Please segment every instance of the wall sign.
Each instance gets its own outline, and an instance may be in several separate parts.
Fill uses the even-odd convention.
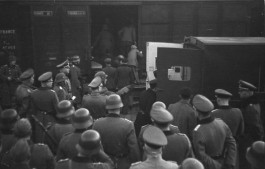
[[[16,30],[14,29],[1,29],[0,32],[0,48],[4,50],[9,52],[11,54],[15,54],[16,46]]]
[[[72,11],[73,10],[69,11],[71,10],[67,11],[67,15],[70,16],[85,16],[86,15],[86,11],[80,11],[76,10]]]
[[[53,11],[33,11],[33,15],[36,16],[41,16],[48,17],[53,16]]]

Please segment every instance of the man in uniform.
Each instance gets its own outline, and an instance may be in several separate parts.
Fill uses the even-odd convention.
[[[99,90],[100,94],[107,96],[110,96],[108,95],[113,94],[113,92],[108,90],[108,88],[106,86],[108,80],[108,76],[104,71],[101,71],[97,72],[94,76],[94,78],[99,77],[101,78],[101,83],[99,87]]]
[[[22,84],[18,86],[18,87],[16,90],[16,95],[17,109],[20,115],[20,117],[26,117],[26,114],[29,108],[30,98],[30,94],[37,88],[33,86],[34,80],[34,73],[33,69],[29,69],[27,70],[21,74],[20,79],[22,82]]]
[[[37,79],[41,82],[41,87],[31,93],[31,97],[30,112],[33,116],[34,114],[42,124],[46,127],[48,123],[54,122],[56,118],[56,112],[57,106],[59,101],[57,95],[54,90],[51,89],[52,87],[53,82],[52,77],[52,72],[47,72],[43,74]],[[39,125],[36,123],[34,127],[35,127],[34,134],[34,138],[36,143],[43,142],[43,138],[44,134]]]
[[[106,104],[106,96],[101,95],[99,91],[99,87],[101,83],[101,78],[97,76],[97,77],[94,78],[89,85],[90,88],[91,86],[92,91],[91,95],[85,95],[83,98],[82,103],[82,107],[83,107],[89,110],[90,113],[94,120],[95,119],[96,119],[107,116],[106,115],[106,108],[105,110]]]
[[[62,63],[56,66],[58,69],[59,67],[59,73],[64,73],[66,77],[65,82],[66,83],[65,86],[67,91],[70,96],[70,98],[72,98],[71,83],[69,77],[68,77],[70,73],[70,68],[69,61],[67,60]]]
[[[178,168],[178,164],[176,162],[166,161],[162,158],[162,148],[168,144],[167,139],[164,133],[158,128],[153,126],[149,126],[144,132],[143,135],[144,143],[145,141],[144,148],[145,154],[147,155],[147,159],[146,160],[142,162],[138,162],[131,165],[130,169],[152,169],[156,168],[163,169],[176,169]]]
[[[30,161],[29,163],[31,168],[38,168],[53,169],[55,165],[55,162],[54,157],[48,146],[45,144],[41,144],[39,143],[35,144],[31,141],[30,136],[31,138],[32,128],[30,123],[27,118],[23,118],[19,120],[18,120],[14,127],[14,134],[17,139],[18,143],[21,140],[26,140],[30,148],[31,155],[30,157]]]
[[[19,117],[15,109],[6,109],[0,113],[0,138],[1,142],[0,155],[0,160],[5,154],[5,153],[9,151],[12,146],[16,143],[16,139],[13,134],[13,129],[16,122],[19,118]],[[1,164],[1,160],[0,162]]]
[[[197,118],[196,113],[192,106],[191,107],[190,101],[192,97],[192,93],[191,89],[186,87],[187,88],[182,88],[180,92],[180,98],[181,100],[176,103],[172,104],[169,105],[168,110],[172,115],[173,115],[174,119],[172,122],[172,124],[178,126],[180,130],[180,132],[185,134],[191,139],[193,129],[194,129],[197,124]]]
[[[140,57],[141,59],[143,56],[142,51],[140,51],[138,50],[136,45],[132,45],[130,50],[128,54],[128,66],[129,64],[132,68],[136,82],[136,83],[140,83],[139,75],[138,74],[139,69],[139,65],[138,61]]]
[[[128,169],[132,162],[136,162],[140,159],[140,155],[134,128],[133,122],[126,119],[120,117],[120,112],[123,105],[120,96],[116,94],[111,94],[107,99],[106,104],[106,108],[108,111],[108,117],[98,119],[94,124],[93,127],[94,130],[98,131],[102,139],[102,144],[105,151],[112,159],[116,165],[117,169]]]
[[[112,161],[108,155],[106,154],[102,148],[100,135],[97,131],[93,130],[87,130],[80,135],[79,141],[75,146],[78,152],[76,156],[71,159],[61,160],[57,163],[56,168],[57,169],[85,169],[89,168],[98,169],[113,169],[114,165]]]
[[[8,108],[15,107],[15,92],[19,84],[19,78],[21,74],[21,70],[19,66],[16,63],[16,57],[12,55],[10,55],[9,58],[9,63],[5,65],[0,68],[0,83],[2,83],[0,91],[1,93],[1,105],[3,109]]]
[[[63,159],[69,158],[71,159],[77,155],[78,153],[75,147],[75,146],[78,142],[81,134],[85,131],[92,128],[93,120],[88,110],[84,108],[79,108],[72,116],[72,124],[74,128],[74,131],[66,134],[63,136],[59,144],[59,149],[58,147],[56,161]]]
[[[243,137],[239,142],[240,167],[240,169],[250,168],[249,164],[248,164],[246,158],[245,160],[246,148],[248,147],[254,142],[260,140],[262,140],[264,136],[264,132],[260,116],[260,106],[257,98],[254,94],[254,92],[257,88],[253,85],[245,81],[241,80],[239,82],[239,93],[241,101],[241,110],[243,115],[245,128]]]
[[[117,70],[117,69],[113,67],[112,68],[111,62],[112,62],[111,58],[106,58],[104,61],[106,66],[107,67],[103,68],[103,70],[107,75],[107,80],[106,85],[107,89],[113,92],[117,91],[116,90],[116,84],[117,78],[116,80],[117,74],[116,76]]]
[[[195,157],[203,163],[205,169],[220,169],[224,168],[227,169],[234,169],[236,162],[236,142],[232,135],[231,131],[227,125],[220,119],[216,119],[210,115],[214,107],[211,101],[202,95],[196,95],[193,99],[193,104],[195,108],[198,113],[198,124],[195,128],[193,132],[193,145]]]
[[[143,113],[142,118],[143,118],[142,122],[143,120],[142,124],[138,124],[141,125],[138,127],[140,127],[147,124],[151,124],[150,109],[151,111],[152,106],[155,102],[157,99],[156,93],[157,91],[157,81],[156,79],[149,81],[150,86],[151,87],[141,93],[139,99],[139,105],[140,109]]]
[[[56,115],[57,117],[57,122],[52,125],[48,128],[48,133],[51,137],[51,138],[46,137],[45,139],[47,143],[51,149],[54,154],[56,154],[60,141],[64,134],[69,133],[74,131],[74,129],[71,123],[71,117],[75,110],[71,102],[67,100],[64,100],[58,103],[58,111]],[[49,139],[53,138],[53,141]]]
[[[241,110],[237,108],[234,108],[230,107],[229,102],[229,101],[232,96],[233,95],[229,92],[222,89],[216,89],[215,92],[216,99],[218,107],[218,109],[215,109],[212,113],[212,114],[214,117],[222,119],[229,127],[232,133],[234,138],[238,141],[238,138],[243,134],[244,130],[244,122]]]
[[[79,67],[78,67],[80,63],[80,57],[77,55],[75,55],[71,57],[72,63],[71,67],[70,68],[70,79],[72,91],[72,95],[76,97],[76,98],[75,102],[76,101],[78,106],[80,106],[82,98],[81,95],[82,91],[81,93],[82,88],[81,81],[82,77],[81,76],[81,71]]]
[[[53,88],[56,93],[58,97],[59,101],[66,100],[71,100],[71,96],[68,92],[66,85],[66,80],[67,78],[65,74],[63,73],[58,73],[55,78],[54,85],[54,87]]]

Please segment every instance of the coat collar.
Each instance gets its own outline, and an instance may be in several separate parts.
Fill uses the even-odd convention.
[[[212,122],[212,120],[213,122],[215,118],[211,116],[210,116],[206,118],[201,120],[198,119],[198,124],[207,124]]]
[[[114,117],[119,118],[121,116],[119,115],[114,113],[110,113],[106,116],[109,117]]]
[[[219,109],[230,109],[232,107],[228,105],[221,105],[223,106],[218,106]]]
[[[39,90],[48,90],[52,88],[49,87],[39,87]]]
[[[163,131],[163,133],[167,136],[173,135],[175,133],[171,130],[166,130],[168,131]]]

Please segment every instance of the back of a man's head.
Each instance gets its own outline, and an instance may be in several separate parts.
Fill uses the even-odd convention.
[[[181,98],[187,100],[191,98],[192,96],[192,90],[190,88],[186,87],[184,88],[182,88],[180,92],[180,94]]]
[[[196,159],[194,158],[188,158],[184,160],[181,165],[180,169],[204,169],[204,167],[202,163]]]

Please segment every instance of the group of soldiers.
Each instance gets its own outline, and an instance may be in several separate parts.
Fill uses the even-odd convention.
[[[166,107],[163,102],[157,101],[156,94],[158,90],[156,78],[149,82],[150,88],[141,93],[139,101],[140,110],[134,123],[122,116],[128,112],[126,108],[128,94],[135,79],[132,67],[126,66],[127,58],[121,58],[119,67],[112,69],[110,57],[105,60],[106,66],[102,71],[97,72],[92,80],[86,87],[90,88],[82,98],[80,78],[79,56],[72,56],[70,65],[68,60],[57,66],[59,70],[53,85],[53,77],[51,72],[47,72],[38,77],[42,87],[33,88],[34,72],[31,68],[15,77],[22,82],[16,89],[14,96],[16,102],[15,107],[4,108],[0,115],[1,146],[0,151],[0,168],[25,169],[35,168],[40,169],[81,169],[85,168],[130,169],[160,168],[165,169],[244,169],[263,169],[265,153],[264,131],[260,117],[261,110],[254,93],[257,87],[245,81],[239,80],[239,93],[242,103],[240,108],[232,108],[229,104],[232,94],[224,89],[215,89],[215,94],[218,107],[214,109],[213,103],[207,98],[200,94],[193,96],[190,88],[181,89],[179,101]],[[15,78],[4,78],[9,81]]]

